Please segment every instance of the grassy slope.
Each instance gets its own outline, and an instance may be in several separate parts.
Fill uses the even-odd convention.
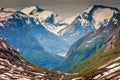
[[[99,67],[105,64],[110,61],[115,59],[120,56],[120,38],[118,38],[115,43],[116,46],[112,49],[106,52],[104,50],[106,46],[104,46],[100,49],[98,50],[92,55],[88,58],[82,62],[76,65],[71,69],[67,72],[74,73],[78,72],[82,74],[87,74],[95,70]]]
[[[115,30],[112,32],[114,33],[108,34],[112,36],[107,41],[103,47],[99,49],[92,55],[85,60],[80,63],[79,63],[67,71],[67,72],[74,73],[79,72],[79,73],[84,75],[88,75],[88,73],[94,72],[97,68],[103,65],[112,60],[117,59],[115,58],[120,57],[120,16],[119,16],[120,14],[117,14],[117,20],[118,20]]]

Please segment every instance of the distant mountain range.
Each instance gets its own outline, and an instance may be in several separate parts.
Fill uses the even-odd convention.
[[[53,12],[42,9],[37,6],[31,6],[33,7],[28,7],[22,10],[21,11],[26,14],[34,18],[36,18],[40,21],[42,25],[44,25],[45,28],[49,31],[57,35],[57,32],[62,29],[66,27],[68,24],[64,23],[59,23],[64,20],[63,19],[63,18],[57,14],[56,14]]]
[[[107,25],[110,19],[113,15],[115,11],[118,11],[118,9],[116,8],[105,6],[97,5],[96,5],[89,7],[89,8],[81,13],[80,13],[69,18],[64,19],[60,16],[59,15],[54,13],[55,12],[47,11],[45,10],[40,8],[37,6],[29,7],[22,10],[22,12],[32,17],[37,18],[46,29],[51,32],[59,36],[65,40],[70,44],[72,45],[73,43],[90,32],[96,29],[97,29],[103,25]],[[102,9],[99,9],[100,8]]]
[[[18,50],[22,55],[23,56],[28,60],[35,63],[43,66],[49,68],[51,68],[55,66],[60,62],[58,57],[59,56],[55,57],[57,55],[53,55],[54,54],[58,54],[54,52],[60,52],[60,50],[64,52],[66,49],[67,43],[66,43],[60,38],[48,31],[38,22],[40,21],[38,21],[33,18],[29,17],[23,13],[19,11],[17,11],[13,9],[5,8],[7,9],[2,9],[0,12],[0,25],[1,23],[0,32],[0,36],[4,38],[7,42]],[[51,48],[53,49],[54,53],[52,54],[50,52],[48,49],[51,44]],[[48,48],[46,49],[45,45],[46,46],[47,44]],[[43,42],[42,44],[43,41],[45,46],[43,46]],[[58,47],[58,51],[57,49]],[[57,43],[58,42],[60,43]],[[62,44],[64,45],[61,45]],[[61,47],[63,48],[60,48]]]
[[[86,10],[81,13],[82,14],[77,14],[76,18],[75,16],[74,19],[70,25],[58,32],[60,36],[61,36],[70,43],[73,44],[73,43],[87,34],[92,31],[95,30],[99,29],[101,26],[104,26],[108,24],[114,13],[115,12],[119,10],[116,8],[109,7],[105,6],[97,5],[93,5],[95,6],[90,7]]]
[[[42,9],[40,7],[36,6],[31,7],[27,7],[20,11],[15,10],[10,8],[1,8],[0,11],[0,36],[2,37],[11,45],[17,50],[28,60],[32,62],[50,69],[55,68],[57,65],[60,67],[56,70],[64,71],[65,67],[67,69],[71,68],[75,64],[82,61],[87,58],[92,54],[98,49],[102,47],[105,42],[109,37],[109,35],[114,29],[114,27],[105,27],[109,25],[112,26],[116,25],[114,24],[110,24],[111,21],[114,20],[114,15],[119,12],[119,9],[111,7],[98,5],[95,5],[91,7],[81,13],[65,19],[53,12]],[[64,62],[60,65],[59,66],[58,64],[62,62],[62,61]],[[71,44],[73,46],[70,48]]]
[[[81,13],[65,19],[53,12],[42,9],[40,7],[36,6],[24,8],[23,10],[19,11],[9,8],[0,8],[0,79],[4,80],[9,79],[7,80],[12,80],[21,79],[19,80],[28,79],[35,79],[65,80],[99,80],[106,79],[111,80],[109,79],[115,80],[119,78],[120,64],[119,62],[120,58],[120,10],[116,8],[112,7],[105,6],[99,5],[94,5]],[[54,72],[43,68],[31,63],[34,63],[49,69],[53,69],[59,72]],[[67,73],[59,73],[61,72],[69,72]],[[24,60],[27,59],[28,61]],[[72,73],[74,74],[67,74]]]

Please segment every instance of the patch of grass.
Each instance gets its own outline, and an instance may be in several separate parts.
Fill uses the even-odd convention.
[[[87,75],[95,70],[99,67],[105,64],[110,61],[115,59],[120,56],[120,37],[119,40],[118,38],[114,44],[115,44],[115,47],[112,49],[106,52],[104,51],[106,46],[104,46],[100,49],[95,52],[95,53],[85,60],[80,63],[76,65],[72,68],[69,70],[67,71],[70,73],[78,73],[79,71],[80,74]]]

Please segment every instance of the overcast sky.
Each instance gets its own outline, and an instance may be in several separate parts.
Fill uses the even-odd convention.
[[[49,10],[59,14],[60,15],[64,17],[68,17],[76,14],[79,13],[84,10],[88,7],[94,5],[99,5],[97,4],[102,5],[117,7],[120,9],[120,0],[0,0],[0,7],[7,8],[5,7],[9,8],[8,7],[17,9],[21,9],[25,7],[34,6],[36,5],[47,10]]]

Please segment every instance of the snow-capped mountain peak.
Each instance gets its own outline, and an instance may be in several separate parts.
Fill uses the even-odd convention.
[[[43,19],[43,20],[47,19],[47,18],[52,16],[52,15],[56,17],[57,17],[57,14],[53,13],[53,12],[42,9],[37,6],[31,6],[33,7],[28,7],[23,9],[22,11],[21,9],[22,12],[33,17],[37,17],[39,20]]]
[[[43,9],[42,9],[37,6],[33,6],[31,7],[27,7],[21,11],[24,12],[26,14],[33,14],[35,12],[41,12],[45,10]]]
[[[0,11],[0,21],[9,19],[14,17],[15,18],[27,17],[28,17],[28,16],[21,12],[11,8],[1,8]],[[19,14],[19,17],[18,16]]]
[[[57,32],[65,27],[64,24],[59,23],[64,19],[60,16],[57,16],[59,15],[54,13],[54,12],[41,9],[41,11],[39,11],[37,10],[41,8],[37,7],[28,7],[30,8],[26,8],[22,10],[22,12],[30,16],[39,20],[40,23],[41,21],[42,26],[43,24],[45,28],[49,31],[55,34],[57,34]]]
[[[106,24],[104,23],[106,26],[112,17],[114,13],[114,10],[112,10],[107,8],[103,9],[99,8],[94,12],[93,19],[96,21],[95,26],[96,29],[100,28],[100,24],[105,21],[108,22]],[[109,12],[109,13],[108,14],[108,12]],[[104,15],[103,16],[103,14],[104,14]]]
[[[0,8],[0,11],[7,11],[16,12],[16,10],[12,8]]]
[[[15,14],[16,10],[15,10],[11,8],[1,8],[0,11],[0,21],[3,20],[7,20],[8,18],[12,18],[13,16],[11,15]]]
[[[92,10],[94,6],[91,6],[87,8],[84,12],[88,13]]]
[[[67,23],[69,25],[63,29],[59,31],[58,35],[64,37],[64,39],[65,39],[71,43],[70,41],[74,41],[73,42],[82,37],[86,34],[87,34],[92,31],[96,29],[97,31],[100,27],[104,27],[107,26],[110,21],[115,14],[116,13],[120,11],[117,9],[117,8],[105,6],[99,5],[96,5],[89,7],[81,13],[78,14],[70,18],[65,19],[63,22]],[[73,40],[74,39],[76,40]]]
[[[26,18],[28,17],[24,14],[14,9],[10,8],[0,8],[0,26],[3,27],[5,26],[3,25],[9,25],[10,24],[9,20],[14,18],[15,19],[20,19],[24,17],[25,18]]]
[[[76,15],[69,17],[64,19],[61,23],[65,23],[69,25],[73,23],[75,20],[80,19],[81,16],[81,20],[79,21],[84,22],[81,24],[85,24],[83,23],[87,21],[85,19],[84,21],[82,14],[85,13],[89,13],[90,11],[94,6],[91,6],[87,8],[88,9],[84,11],[84,12],[76,14]]]
[[[84,12],[83,10],[82,17],[90,21],[91,23],[92,21],[92,23],[96,29],[98,29],[102,26],[100,25],[106,26],[114,14],[115,13],[119,11],[117,8],[110,7],[106,6],[99,5],[95,5],[90,7],[86,10]]]
[[[80,15],[78,14],[75,15],[64,19],[61,23],[65,23],[69,25]]]
[[[3,25],[7,26],[6,25],[8,26],[11,25],[14,21],[19,20],[24,20],[25,22],[20,21],[22,22],[20,23],[25,23],[30,24],[31,23],[30,19],[33,19],[35,23],[36,21],[36,24],[40,24],[39,21],[35,20],[32,18],[29,17],[25,14],[21,12],[11,8],[1,8],[0,11],[0,26],[3,27],[5,26]],[[12,20],[12,21],[11,22],[11,20]]]

